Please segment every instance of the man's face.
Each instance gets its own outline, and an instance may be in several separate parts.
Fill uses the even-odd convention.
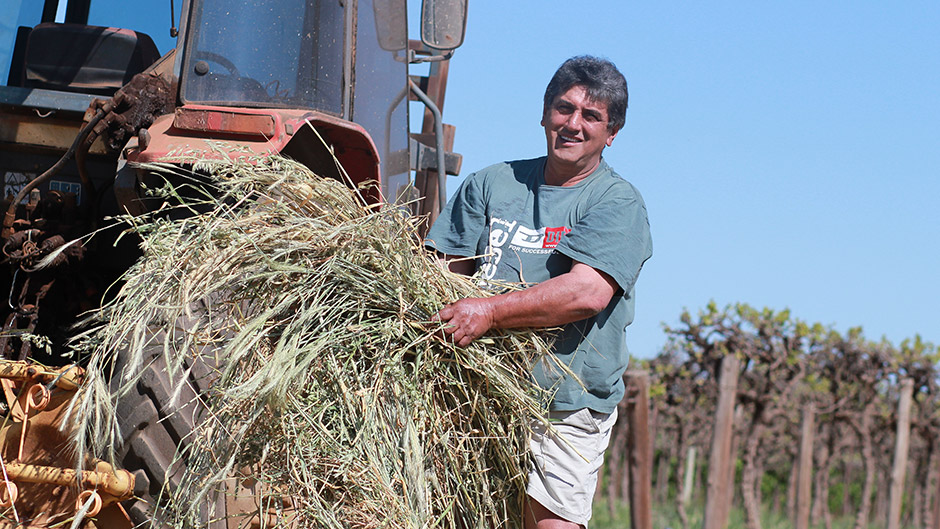
[[[608,132],[608,112],[606,103],[589,99],[585,86],[575,85],[557,97],[545,111],[541,123],[545,130],[547,141],[549,164],[555,171],[562,170],[565,177],[584,176],[598,165],[604,147],[611,145],[616,133]]]

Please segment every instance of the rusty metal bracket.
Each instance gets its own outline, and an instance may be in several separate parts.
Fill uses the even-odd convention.
[[[437,150],[415,140],[412,136],[410,140],[410,166],[412,170],[431,170],[439,172],[438,167],[439,159],[436,151]],[[450,152],[445,152],[445,171],[447,175],[458,176],[462,161],[462,155]]]

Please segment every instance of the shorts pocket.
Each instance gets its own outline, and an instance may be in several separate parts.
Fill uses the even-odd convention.
[[[600,430],[600,421],[595,418],[593,411],[588,408],[583,408],[569,413],[568,417],[562,421],[571,426],[591,434],[597,434]]]

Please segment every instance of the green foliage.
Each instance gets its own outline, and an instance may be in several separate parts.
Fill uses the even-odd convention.
[[[611,515],[606,498],[594,502],[593,511],[593,515],[589,527],[592,529],[623,529],[630,526],[630,511],[628,503],[617,501],[615,503],[613,516]],[[658,527],[654,522],[654,526]]]
[[[769,499],[776,491],[785,491],[787,487],[790,475],[790,466],[774,466],[766,470],[759,485],[761,490],[762,496]]]

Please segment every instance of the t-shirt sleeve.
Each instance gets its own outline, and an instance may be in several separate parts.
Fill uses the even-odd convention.
[[[641,269],[646,260],[652,255],[652,244],[646,207],[640,195],[630,184],[611,188],[598,203],[591,206],[559,243],[557,251],[576,261],[586,264],[611,276],[626,294],[631,292]]]
[[[467,177],[439,215],[429,231],[424,242],[426,247],[448,255],[470,257],[477,255],[477,244],[486,227],[485,207],[482,184],[482,179],[477,172]]]

